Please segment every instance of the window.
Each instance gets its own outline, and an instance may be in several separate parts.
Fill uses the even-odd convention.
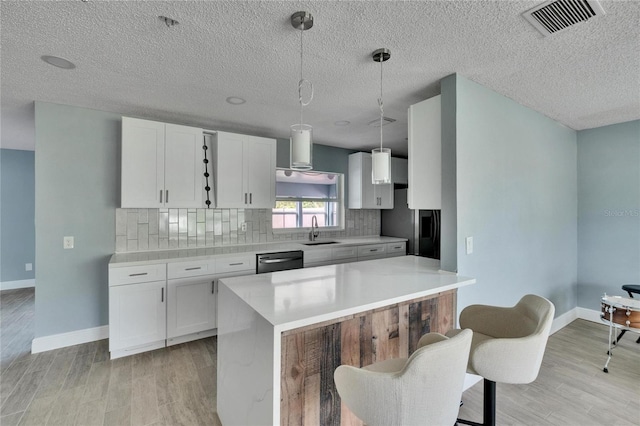
[[[319,227],[342,227],[342,196],[343,174],[319,172],[306,172],[278,169],[276,173],[276,206],[272,211],[272,229],[284,229],[307,228],[311,227],[312,217],[316,216]]]

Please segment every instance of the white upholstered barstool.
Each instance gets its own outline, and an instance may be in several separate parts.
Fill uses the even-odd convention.
[[[436,333],[430,333],[423,336],[418,343],[418,349],[408,358],[389,359],[361,368],[343,365],[338,367],[334,374],[335,385],[342,400],[367,426],[382,425],[386,426],[435,425],[453,425],[456,421],[470,349],[472,334],[471,330],[465,330],[451,339]]]
[[[539,371],[554,316],[555,307],[548,299],[535,295],[526,295],[513,307],[500,307],[481,305],[471,305],[462,310],[459,321],[461,328],[474,330],[467,371],[472,374],[480,375],[484,378],[483,425],[495,425],[496,417],[496,382],[516,384],[526,384],[535,380]],[[458,329],[449,331],[446,336],[452,337],[467,330]],[[479,426],[479,423],[458,419],[458,423]]]

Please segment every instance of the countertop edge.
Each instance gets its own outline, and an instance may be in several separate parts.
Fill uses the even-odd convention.
[[[324,249],[385,243],[406,242],[407,238],[380,236],[371,236],[369,237],[333,238],[329,240],[338,242],[334,244],[309,246],[303,245],[303,240],[297,241],[284,241],[256,244],[176,249],[142,252],[118,253],[113,254],[110,258],[108,266],[112,268],[192,261],[229,257],[248,254],[269,253],[293,250],[314,251]],[[211,251],[228,249],[229,253],[208,253],[198,254],[198,251]],[[133,260],[122,260],[118,258],[128,258]],[[142,259],[134,259],[137,257],[147,257]]]
[[[406,295],[367,304],[334,312],[285,323],[274,325],[274,332],[279,333],[343,317],[403,302],[420,298],[474,284],[477,282],[474,278],[460,277],[468,279],[463,281]],[[264,318],[269,322],[268,318]]]

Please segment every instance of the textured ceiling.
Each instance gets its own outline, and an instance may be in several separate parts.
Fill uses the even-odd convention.
[[[406,155],[407,106],[440,93],[439,79],[456,72],[576,130],[640,119],[640,1],[600,1],[607,14],[545,38],[520,15],[542,1],[308,1],[304,2],[284,1],[20,1],[1,2],[1,143],[3,148],[34,149],[34,100],[80,106],[138,117],[285,139],[290,125],[298,121],[297,82],[299,75],[299,34],[288,21],[293,11],[306,10],[315,16],[315,27],[304,33],[305,76],[315,84],[315,98],[305,110],[305,122],[314,126],[314,140],[322,144],[367,150],[379,143],[379,129],[366,125],[378,117],[379,65],[371,60],[371,52],[380,47],[390,48],[393,57],[384,64],[384,115],[398,120],[384,127],[385,143],[397,155]],[[61,56],[77,64],[74,70],[62,70],[42,62],[41,55]],[[247,99],[244,105],[234,106],[224,102],[231,95]],[[168,16],[181,22],[170,29],[157,16]],[[339,119],[351,121],[350,126],[334,126]]]

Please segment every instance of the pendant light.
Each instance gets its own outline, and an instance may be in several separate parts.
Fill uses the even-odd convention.
[[[380,148],[376,148],[372,150],[372,184],[391,184],[391,150],[388,148],[383,148],[383,131],[384,113],[383,109],[382,80],[383,63],[389,59],[391,54],[389,49],[381,48],[374,51],[372,55],[374,62],[380,62],[380,98],[378,99],[378,103],[380,111]]]
[[[313,146],[312,137],[312,125],[304,124],[303,117],[303,108],[309,104],[313,98],[313,84],[307,80],[303,78],[303,52],[302,33],[313,26],[313,17],[309,12],[300,11],[295,13],[291,17],[291,22],[292,26],[300,31],[300,79],[298,85],[298,91],[300,107],[300,124],[292,125],[290,129],[290,168],[296,170],[308,170],[312,169],[312,150]],[[303,102],[303,89],[306,84],[310,87],[310,95],[308,101]]]

